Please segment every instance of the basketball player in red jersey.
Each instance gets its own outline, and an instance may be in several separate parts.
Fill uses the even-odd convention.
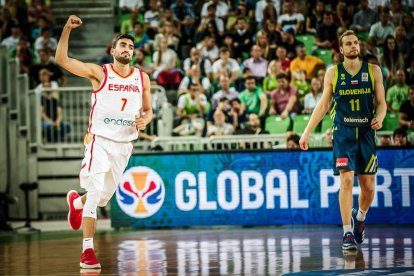
[[[128,35],[119,35],[113,43],[111,53],[114,58],[114,63],[101,66],[95,64],[87,63],[68,57],[68,43],[70,32],[82,25],[82,20],[75,15],[71,15],[64,27],[57,48],[55,58],[57,64],[75,75],[89,79],[93,88],[91,97],[92,105],[89,118],[89,128],[84,140],[86,149],[80,172],[80,186],[88,192],[81,197],[76,191],[69,191],[67,197],[69,208],[68,221],[73,230],[78,230],[82,224],[83,234],[83,249],[80,264],[80,268],[101,268],[100,263],[95,254],[93,243],[93,239],[95,232],[97,207],[106,205],[114,193],[128,162],[129,158],[133,151],[132,141],[138,138],[139,131],[145,129],[152,119],[152,113],[150,93],[150,81],[148,75],[140,70],[129,66],[134,49],[134,38]]]

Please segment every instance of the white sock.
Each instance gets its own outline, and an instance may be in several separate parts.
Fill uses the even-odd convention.
[[[83,205],[81,198],[83,197],[80,197],[76,198],[73,202],[75,210],[76,209],[83,209],[84,203]]]
[[[362,221],[361,222],[365,220],[367,211],[365,211],[360,208],[359,209],[356,217],[358,221]]]
[[[348,225],[343,225],[343,226],[344,236],[345,234],[345,233],[349,232],[353,233],[353,230],[350,224]]]
[[[93,238],[84,238],[83,241],[83,251],[82,251],[83,253],[86,249],[91,248],[93,249],[94,248],[93,243]]]

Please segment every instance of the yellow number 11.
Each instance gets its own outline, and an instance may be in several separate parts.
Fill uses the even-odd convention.
[[[360,106],[359,99],[353,100],[355,99],[353,99],[349,101],[351,106],[351,110],[354,111],[358,111],[360,110]]]

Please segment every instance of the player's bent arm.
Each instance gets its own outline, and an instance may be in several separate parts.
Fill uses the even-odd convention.
[[[95,64],[87,63],[77,60],[68,56],[68,43],[69,37],[71,30],[69,27],[65,26],[60,37],[56,51],[55,58],[55,62],[62,67],[72,73],[78,76],[86,78],[92,81],[94,85],[99,86],[100,83],[104,76],[104,73],[101,66]]]
[[[151,99],[151,85],[149,77],[146,73],[143,72],[144,81],[143,86],[144,84],[144,89],[142,97],[142,110],[141,114],[145,122],[145,125],[147,125],[151,122],[153,115]]]
[[[313,111],[310,119],[307,126],[304,131],[303,135],[309,136],[312,130],[316,127],[326,114],[328,112],[329,108],[330,100],[331,102],[333,92],[332,87],[332,83],[334,76],[334,71],[333,67],[330,67],[327,71],[325,75],[324,82],[324,87],[322,96],[320,100],[316,106]]]
[[[380,67],[376,65],[372,65],[373,67],[374,82],[374,86],[376,102],[376,118],[382,122],[386,115],[387,109],[387,104],[385,98],[385,89],[384,89],[382,73]]]

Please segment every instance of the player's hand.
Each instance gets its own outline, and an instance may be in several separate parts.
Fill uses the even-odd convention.
[[[135,117],[136,129],[140,131],[145,130],[146,126],[146,124],[144,120],[141,115],[135,115]]]
[[[382,128],[382,121],[378,120],[377,118],[373,118],[373,120],[371,122],[371,128],[374,130],[378,130]]]
[[[72,15],[71,15],[68,20],[65,26],[71,29],[74,29],[80,27],[82,25],[82,21],[81,20],[78,16]]]
[[[305,134],[302,134],[301,139],[300,137],[299,145],[302,150],[308,150],[309,146],[308,145],[309,136]]]

